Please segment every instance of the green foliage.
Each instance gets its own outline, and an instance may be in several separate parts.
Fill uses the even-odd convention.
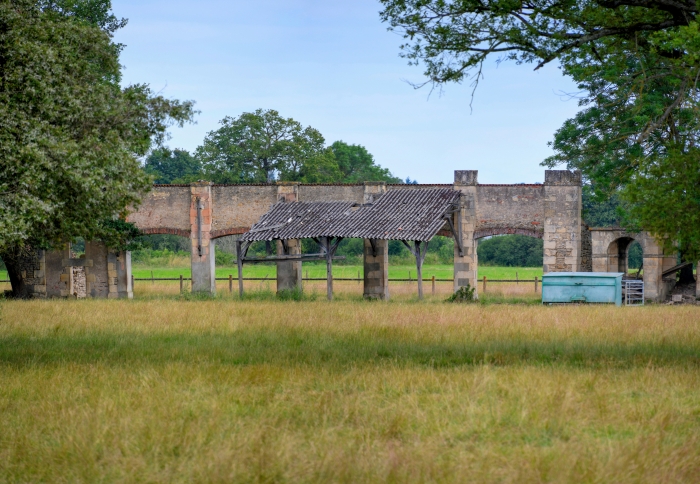
[[[133,250],[139,247],[137,240],[142,234],[135,224],[119,219],[108,219],[101,222],[100,239],[109,247],[117,251]]]
[[[166,147],[154,149],[147,158],[144,167],[145,171],[154,177],[154,182],[158,184],[171,184],[188,183],[196,181],[202,178],[202,170],[201,165],[198,159],[191,155],[188,151],[179,149],[171,150]]]
[[[323,136],[316,129],[309,127],[304,128],[300,123],[290,118],[282,118],[277,111],[259,109],[252,113],[244,113],[235,118],[227,117],[221,121],[222,128],[208,133],[202,145],[197,148],[196,155],[201,162],[204,171],[210,180],[220,183],[261,183],[276,180],[314,182],[333,181],[339,177],[337,166],[331,152],[326,148]]]
[[[585,224],[591,227],[611,227],[620,225],[621,213],[621,205],[619,197],[616,193],[609,195],[604,192],[596,192],[591,185],[587,184],[582,187],[582,218]]]
[[[454,293],[446,299],[446,302],[452,302],[463,303],[476,302],[475,293],[475,288],[470,286],[469,282],[466,286],[462,286]]]
[[[402,180],[392,175],[389,170],[376,164],[373,156],[368,152],[366,148],[360,145],[350,145],[342,141],[336,141],[330,147],[334,155],[341,173],[341,177],[338,181],[345,183],[360,183],[366,181],[384,181],[388,183],[402,183]]]
[[[492,237],[479,242],[477,249],[478,259],[480,265],[486,265],[509,267],[542,267],[543,263],[543,242],[541,239],[520,235],[505,235]]]
[[[380,16],[395,29],[402,31],[407,43],[401,48],[411,63],[424,62],[426,75],[431,83],[459,82],[470,79],[478,83],[482,65],[488,57],[542,65],[557,59],[564,74],[570,76],[578,85],[582,110],[558,130],[552,144],[555,154],[542,163],[551,167],[561,164],[581,170],[585,177],[595,184],[596,192],[607,197],[618,195],[623,208],[620,223],[627,229],[636,230],[642,227],[655,235],[669,248],[677,240],[686,258],[692,260],[700,257],[700,240],[696,215],[700,208],[696,190],[700,161],[695,152],[700,132],[700,93],[697,80],[700,76],[700,35],[697,0],[670,2],[663,0],[624,0],[617,2],[536,1],[525,4],[508,0],[497,0],[486,3],[474,0],[381,0],[385,7]]]
[[[149,189],[150,179],[140,168],[138,158],[166,138],[168,126],[189,121],[194,114],[193,103],[168,100],[156,95],[145,85],[120,86],[119,46],[111,41],[111,31],[124,23],[99,13],[109,6],[108,2],[37,2],[26,0],[0,1],[0,70],[0,117],[3,121],[0,137],[2,160],[0,164],[0,253],[12,259],[26,246],[49,247],[77,237],[110,239],[115,236],[115,228],[102,221],[125,216],[129,208],[138,204],[144,191]]]
[[[145,235],[138,238],[135,241],[141,248],[155,250],[168,250],[171,252],[182,252],[189,254],[191,246],[191,242],[189,238],[177,235],[163,234],[158,234],[156,235]]]

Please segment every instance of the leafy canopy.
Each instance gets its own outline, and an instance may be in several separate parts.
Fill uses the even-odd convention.
[[[78,237],[114,241],[120,238],[120,227],[104,221],[125,216],[128,208],[138,204],[143,193],[150,188],[151,178],[141,169],[138,159],[167,137],[167,128],[174,123],[179,125],[192,119],[194,103],[171,100],[155,95],[147,85],[120,86],[119,46],[111,41],[112,31],[125,23],[111,15],[109,1],[62,1],[0,0],[0,7],[0,171],[0,253],[5,261],[26,246],[50,247]]]
[[[580,169],[601,196],[619,195],[626,212],[623,222],[629,229],[642,227],[656,235],[669,250],[678,242],[688,257],[700,258],[700,230],[694,216],[700,209],[700,185],[687,183],[700,171],[696,150],[700,117],[698,86],[700,75],[700,35],[697,22],[698,6],[696,0],[655,0],[541,1],[515,2],[511,0],[381,0],[384,6],[381,16],[390,26],[404,34],[403,55],[412,63],[424,63],[428,83],[461,82],[471,80],[476,88],[484,61],[491,56],[497,61],[511,60],[521,63],[534,63],[537,68],[556,60],[564,73],[576,81],[580,90],[580,104],[584,109],[558,131],[552,144],[556,154],[543,162],[551,167],[561,164]],[[663,202],[664,210],[654,208]]]
[[[195,157],[201,164],[204,178],[219,183],[259,183],[277,180],[282,181],[296,181],[306,183],[355,183],[365,181],[386,181],[392,183],[402,182],[386,169],[376,164],[371,154],[364,147],[337,141],[327,148],[324,138],[319,131],[309,126],[305,127],[294,119],[281,117],[277,111],[259,109],[252,113],[244,113],[237,117],[226,117],[220,123],[222,127],[208,133],[202,145],[196,149]]]
[[[202,179],[202,169],[201,164],[198,159],[190,154],[187,150],[177,149],[171,150],[166,147],[154,149],[147,157],[144,167],[145,171],[154,177],[154,182],[158,184],[169,184],[188,183]]]

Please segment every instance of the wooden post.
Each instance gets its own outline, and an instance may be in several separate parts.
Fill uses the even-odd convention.
[[[483,290],[484,294],[486,292],[487,282],[487,277],[485,276],[483,276]]]
[[[131,278],[132,292],[134,288],[134,283],[135,279],[133,274],[132,273]]]
[[[236,243],[237,249],[237,264],[238,274],[239,296],[242,297],[243,295],[243,287],[242,268],[243,264],[242,257],[243,257],[242,250],[242,243],[239,239]]]
[[[151,271],[152,283],[153,286],[154,284],[154,276],[153,271]]]
[[[331,240],[328,236],[321,239],[325,246],[327,267],[327,299],[332,302],[333,296],[333,288],[332,265]]]
[[[232,293],[233,286],[232,275],[233,274],[229,274],[229,292]]]
[[[183,277],[182,273],[180,276],[180,294],[182,294],[184,290]]]
[[[358,283],[359,284],[361,280],[360,275],[360,271],[358,271],[357,279]]]
[[[519,283],[518,273],[516,270],[516,285],[520,284]]]
[[[418,293],[419,300],[423,299],[422,275],[422,264],[423,260],[421,256],[420,247],[421,243],[418,241],[415,242],[417,257],[416,256],[417,268]]]
[[[538,278],[539,277],[535,276],[535,290],[536,294],[538,290]]]
[[[435,276],[432,276],[432,295],[435,295],[436,290],[435,281]]]

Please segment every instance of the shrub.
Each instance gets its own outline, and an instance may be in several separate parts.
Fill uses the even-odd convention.
[[[475,287],[471,287],[468,282],[467,286],[460,287],[459,289],[446,300],[446,302],[461,302],[459,303],[468,302],[476,302],[475,295]]]

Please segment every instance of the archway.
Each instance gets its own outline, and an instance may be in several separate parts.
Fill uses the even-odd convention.
[[[628,249],[630,245],[634,240],[632,237],[627,236],[623,236],[612,241],[609,245],[607,250],[608,260],[608,265],[607,272],[621,272],[626,275],[628,272]]]

